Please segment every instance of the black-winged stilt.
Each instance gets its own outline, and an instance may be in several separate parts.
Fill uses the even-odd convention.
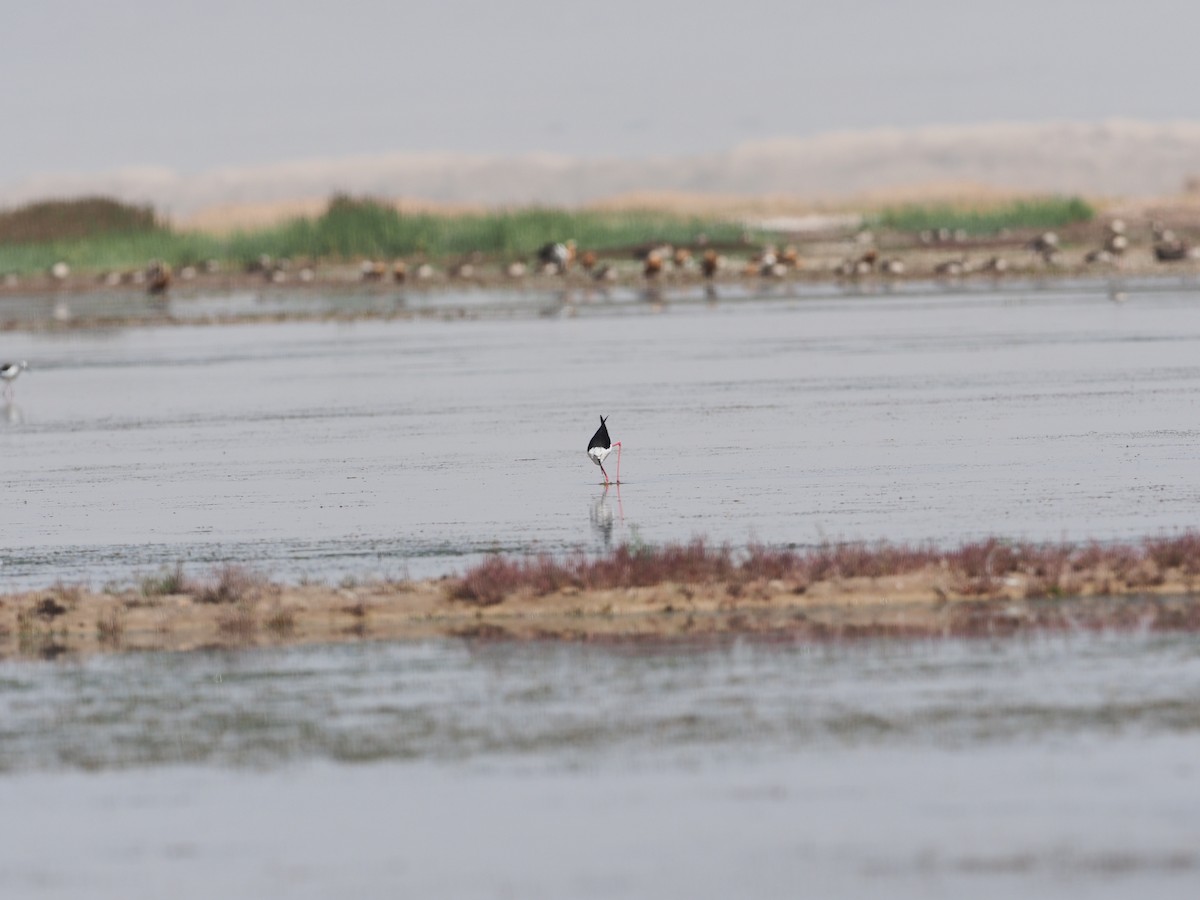
[[[11,399],[12,393],[12,383],[18,376],[23,371],[28,368],[28,363],[24,360],[14,363],[5,363],[0,366],[0,378],[5,381],[4,393],[5,399]]]
[[[616,483],[620,484],[619,473],[621,442],[611,443],[606,424],[606,417],[601,416],[601,425],[590,440],[587,451],[589,458],[601,469],[606,485],[611,482],[602,464],[615,447],[618,454]]]

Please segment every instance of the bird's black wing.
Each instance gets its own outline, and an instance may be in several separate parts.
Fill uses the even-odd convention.
[[[591,448],[600,447],[606,449],[611,448],[611,443],[606,425],[606,418],[601,415],[601,424],[599,428],[592,437],[587,448],[590,452]]]

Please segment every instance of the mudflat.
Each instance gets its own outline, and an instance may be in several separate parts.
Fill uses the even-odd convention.
[[[66,655],[155,650],[182,651],[373,640],[419,640],[450,637],[503,640],[603,641],[705,641],[742,635],[758,639],[829,641],[873,638],[1000,637],[1040,631],[1136,630],[1200,630],[1200,584],[1195,576],[1178,569],[1156,572],[1130,583],[1102,567],[1080,571],[1052,584],[1034,575],[1013,574],[993,579],[967,579],[943,567],[931,566],[912,573],[882,577],[830,577],[806,583],[780,579],[691,584],[667,582],[645,586],[608,589],[565,588],[543,593],[526,588],[485,604],[462,598],[462,579],[364,583],[351,586],[283,585],[254,579],[233,589],[150,595],[142,591],[98,592],[62,586],[0,597],[0,657],[51,658]]]

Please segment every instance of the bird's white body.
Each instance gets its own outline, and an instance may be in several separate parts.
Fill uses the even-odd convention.
[[[605,422],[605,417],[601,416],[600,426],[589,442],[587,452],[589,459],[600,468],[603,475],[605,485],[609,484],[610,480],[604,466],[604,462],[611,453],[613,449],[617,449],[617,466],[618,472],[617,481],[619,485],[620,454],[621,442],[612,442],[608,433]]]
[[[16,363],[6,363],[0,366],[0,378],[5,382],[4,391],[4,397],[11,400],[12,394],[12,383],[18,376],[23,371],[28,368],[27,362],[23,360]]]
[[[25,360],[17,363],[7,363],[0,366],[0,377],[7,382],[11,382],[24,370],[29,366]]]

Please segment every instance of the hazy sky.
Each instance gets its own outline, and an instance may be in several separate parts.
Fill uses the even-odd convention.
[[[97,2],[18,3],[5,10],[0,42],[0,121],[5,125],[0,181],[10,183],[37,173],[102,171],[129,165],[165,166],[182,172],[283,160],[408,151],[454,151],[509,154],[542,151],[593,156],[633,156],[719,151],[746,140],[885,126],[1006,121],[1198,118],[1200,3],[1022,0],[978,4],[969,0],[878,0],[768,3],[755,0],[573,3],[526,0],[271,2],[116,0]]]

